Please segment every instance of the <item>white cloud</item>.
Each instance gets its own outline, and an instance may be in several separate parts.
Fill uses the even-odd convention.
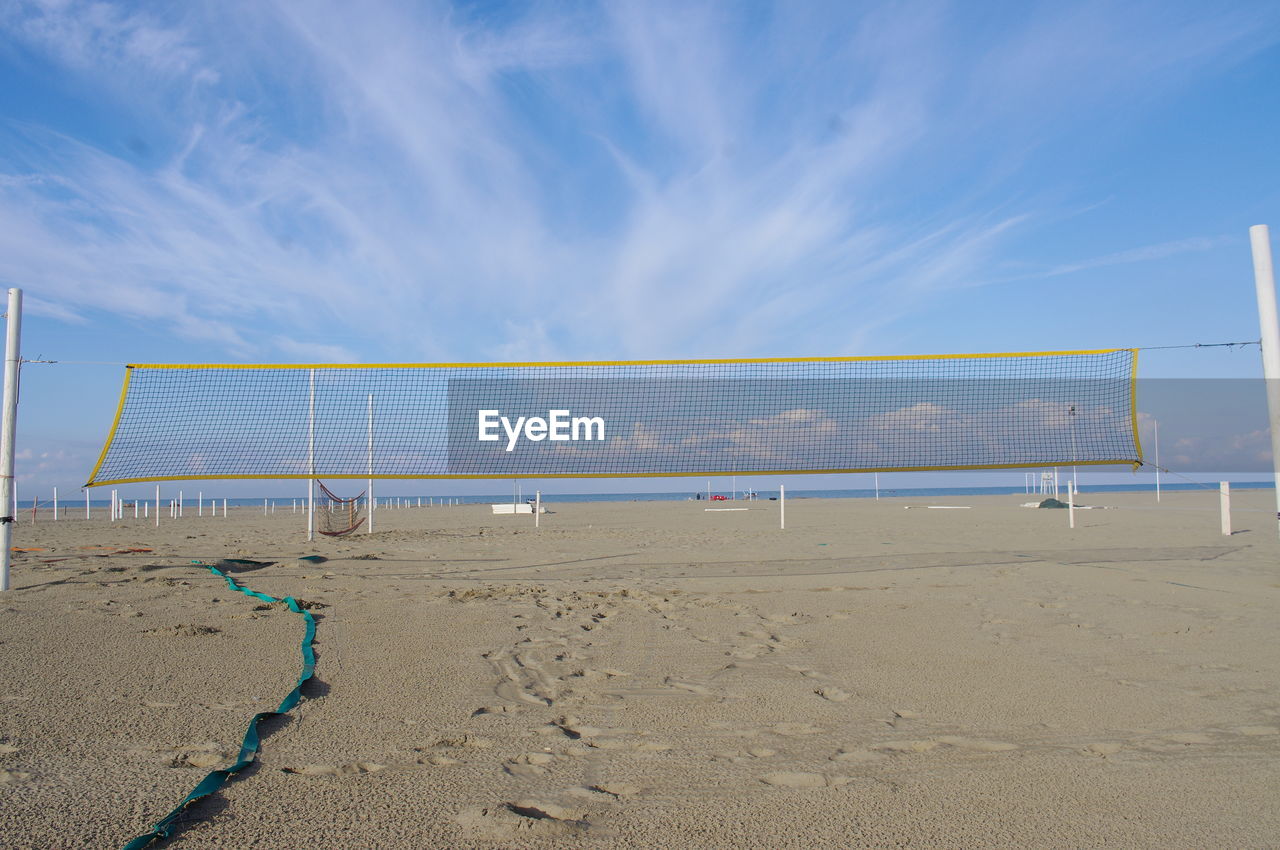
[[[1006,242],[1035,224],[1025,200],[1000,190],[1017,152],[1064,113],[1116,107],[1171,85],[1172,71],[1219,65],[1275,40],[1274,16],[1260,12],[1169,16],[1150,6],[1114,13],[1109,5],[1029,6],[992,36],[967,31],[961,10],[932,2],[875,7],[785,5],[762,17],[721,5],[629,3],[474,12],[444,4],[297,2],[160,6],[145,11],[102,1],[12,5],[0,17],[4,36],[63,68],[69,86],[87,103],[108,97],[122,126],[87,132],[65,125],[0,124],[0,277],[28,287],[35,311],[69,322],[89,313],[114,314],[241,357],[266,360],[276,351],[313,359],[473,359],[781,353],[857,354],[939,291],[977,284]],[[1049,274],[1200,250],[1204,241],[1184,240],[1061,266]],[[945,193],[935,187],[969,178],[974,169],[992,169],[982,191]],[[1052,107],[1036,101],[1050,79],[1056,94]]]

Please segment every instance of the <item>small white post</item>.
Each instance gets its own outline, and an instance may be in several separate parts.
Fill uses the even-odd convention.
[[[1221,530],[1222,534],[1226,536],[1231,536],[1232,532],[1230,498],[1230,483],[1227,481],[1222,481],[1219,488],[1220,498]]]
[[[1158,504],[1161,500],[1160,455],[1158,420],[1153,420],[1155,457],[1155,478],[1156,498]]]
[[[201,517],[203,516],[203,495],[202,491],[198,491],[198,516]]]
[[[1075,529],[1074,513],[1075,507],[1074,503],[1075,493],[1075,485],[1074,481],[1068,481],[1067,486],[1068,506],[1069,528]]]
[[[535,528],[540,527],[540,490],[535,490],[535,496],[534,515],[535,517]]]
[[[880,497],[880,493],[878,472],[874,473],[875,491],[875,500],[879,501]]]
[[[160,486],[158,483],[155,488],[155,504],[156,508],[155,525],[158,529],[160,525],[161,507],[161,501]]]
[[[223,517],[226,518],[227,516],[227,500],[225,497],[222,501],[223,513]]]
[[[90,494],[88,488],[84,488],[85,498],[85,516],[86,520],[91,519],[90,504]]]
[[[135,498],[133,501],[134,509],[134,518],[137,519],[139,518],[139,499]]]
[[[53,489],[53,521],[58,521],[58,493],[56,485]]]
[[[264,510],[264,516],[268,514],[269,510],[268,509],[268,499],[264,498],[263,502]]]
[[[1268,403],[1273,461],[1273,472],[1275,473],[1278,529],[1280,529],[1280,328],[1278,324],[1274,273],[1268,225],[1255,225],[1250,228],[1250,234],[1261,336],[1261,350]]]
[[[149,503],[143,503],[143,518],[149,518]]]
[[[710,480],[708,480],[707,485],[707,500],[710,501],[712,493],[712,485]]]
[[[113,489],[110,493],[110,521],[113,522],[117,519],[117,491]]]
[[[779,497],[780,505],[780,528],[785,530],[785,485],[780,485],[779,491],[780,495]]]
[[[182,518],[183,514],[184,498],[182,489],[180,490],[177,502],[177,516]]]

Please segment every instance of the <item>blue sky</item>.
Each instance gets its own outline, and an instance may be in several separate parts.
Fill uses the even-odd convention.
[[[0,279],[27,292],[24,355],[65,361],[142,362],[402,361],[894,354],[1163,345],[1257,338],[1247,226],[1280,221],[1276,142],[1280,121],[1280,6],[1273,2],[538,3],[102,2],[10,0],[0,6]],[[76,488],[86,477],[114,412],[122,370],[112,365],[28,365],[24,373],[18,471],[20,491]],[[1144,353],[1145,377],[1255,377],[1260,370],[1256,349]]]

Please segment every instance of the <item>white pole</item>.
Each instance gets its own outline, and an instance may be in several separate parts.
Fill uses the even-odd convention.
[[[708,480],[707,485],[707,500],[710,501],[712,493],[712,487],[711,482],[712,481]]]
[[[307,541],[314,540],[314,481],[315,469],[314,446],[315,404],[315,369],[310,370],[308,452],[308,466],[309,472],[307,504]]]
[[[264,498],[264,515],[267,515],[269,511],[268,510],[268,499]]]
[[[1074,529],[1075,525],[1074,516],[1074,511],[1075,507],[1074,503],[1075,489],[1074,481],[1067,481],[1068,508],[1069,522],[1069,528]]]
[[[110,521],[114,522],[117,517],[117,491],[113,489],[110,494],[111,501],[110,512]]]
[[[1268,225],[1255,225],[1250,228],[1250,233],[1261,336],[1261,344],[1264,376],[1267,394],[1273,459],[1273,468],[1276,478],[1277,520],[1280,529],[1280,325],[1278,325],[1274,274]]]
[[[731,476],[731,490],[732,500],[736,501],[737,499],[736,480],[736,476]]]
[[[1161,500],[1160,457],[1158,421],[1153,419],[1155,452],[1155,464],[1156,468],[1155,475],[1156,497],[1158,504]]]
[[[1060,494],[1059,483],[1059,471],[1058,467],[1054,467],[1053,472],[1053,481],[1054,497],[1058,498]]]
[[[0,502],[6,515],[0,518],[0,592],[10,589],[10,572],[12,533],[17,508],[13,508],[16,489],[14,478],[14,451],[19,383],[22,289],[10,288],[8,294],[6,351],[3,384],[3,412],[0,418]]]
[[[1220,497],[1221,530],[1223,535],[1227,536],[1231,536],[1232,530],[1230,500],[1230,484],[1226,481],[1221,481],[1219,489]]]
[[[136,497],[133,502],[134,506],[134,514],[135,514],[134,518],[137,519],[139,518],[139,501]]]
[[[143,503],[143,518],[149,518],[149,503]]]
[[[184,500],[183,491],[180,489],[177,504],[177,516],[182,518],[183,514],[183,508]]]
[[[223,517],[226,518],[227,516],[227,500],[225,497],[222,501],[223,513]]]
[[[367,512],[366,533],[370,535],[373,531],[375,502],[374,493],[373,468],[373,395],[369,393],[367,401],[367,471],[368,475],[367,490]]]
[[[535,492],[535,503],[534,508],[535,524],[535,528],[540,527],[540,489]]]
[[[879,481],[878,472],[874,473],[875,491],[875,499],[878,500],[880,499],[879,485]]]
[[[155,503],[156,507],[155,526],[158,528],[160,524],[161,504],[160,487],[158,483],[155,488]]]
[[[201,517],[203,516],[203,495],[202,491],[198,491],[198,516]]]
[[[785,485],[780,485],[779,491],[780,495],[779,497],[780,503],[780,528],[785,530]]]
[[[85,516],[87,520],[91,518],[90,507],[90,494],[88,488],[84,488],[85,498]]]
[[[58,493],[56,485],[53,489],[53,521],[58,521]]]

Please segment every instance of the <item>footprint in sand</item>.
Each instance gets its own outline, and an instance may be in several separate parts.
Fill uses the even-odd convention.
[[[520,755],[508,761],[503,766],[506,773],[515,776],[528,777],[542,775],[548,772],[548,767],[556,762],[558,757],[553,754],[542,752],[532,752]]]
[[[776,723],[769,729],[776,734],[789,737],[810,735],[822,733],[827,730],[813,724],[792,722]]]
[[[818,773],[802,772],[773,772],[761,776],[759,780],[770,786],[797,789],[807,789],[827,787],[836,787],[847,784],[852,780],[848,777],[840,776],[830,776]]]
[[[1083,752],[1087,755],[1105,758],[1116,754],[1122,751],[1124,747],[1120,742],[1094,742],[1084,747]]]
[[[710,689],[702,685],[687,681],[675,679],[671,677],[664,678],[664,683],[671,687],[689,692],[696,695],[710,698],[716,695]]]
[[[859,764],[866,763],[872,763],[886,760],[889,757],[883,753],[875,752],[865,749],[849,750],[839,750],[829,758],[833,761],[850,762]]]
[[[28,772],[12,770],[0,769],[0,785],[11,784],[15,784],[26,781],[31,778],[32,774]]]
[[[464,810],[456,815],[454,819],[465,830],[479,837],[500,840],[510,839],[514,836],[564,836],[580,834],[588,828],[585,813],[547,802],[528,800],[522,800],[489,807],[477,807]]]
[[[354,762],[349,764],[338,766],[315,764],[308,764],[300,768],[282,767],[283,772],[291,774],[309,776],[327,776],[358,775],[374,773],[385,769],[386,765],[370,762]]]
[[[957,736],[944,736],[937,739],[937,743],[949,747],[979,752],[1004,752],[1018,749],[1017,745],[1012,743],[992,740],[974,739]]]
[[[623,781],[613,781],[584,787],[568,789],[568,793],[578,796],[585,796],[576,792],[587,791],[593,797],[602,794],[617,800],[633,798],[641,794],[643,790],[639,785]]]
[[[893,754],[911,754],[927,752],[938,745],[938,741],[928,740],[915,740],[911,741],[898,741],[888,742],[874,746],[874,750],[887,752]]]
[[[836,702],[843,702],[851,698],[850,694],[837,687],[821,687],[814,690],[815,694],[829,701]]]

